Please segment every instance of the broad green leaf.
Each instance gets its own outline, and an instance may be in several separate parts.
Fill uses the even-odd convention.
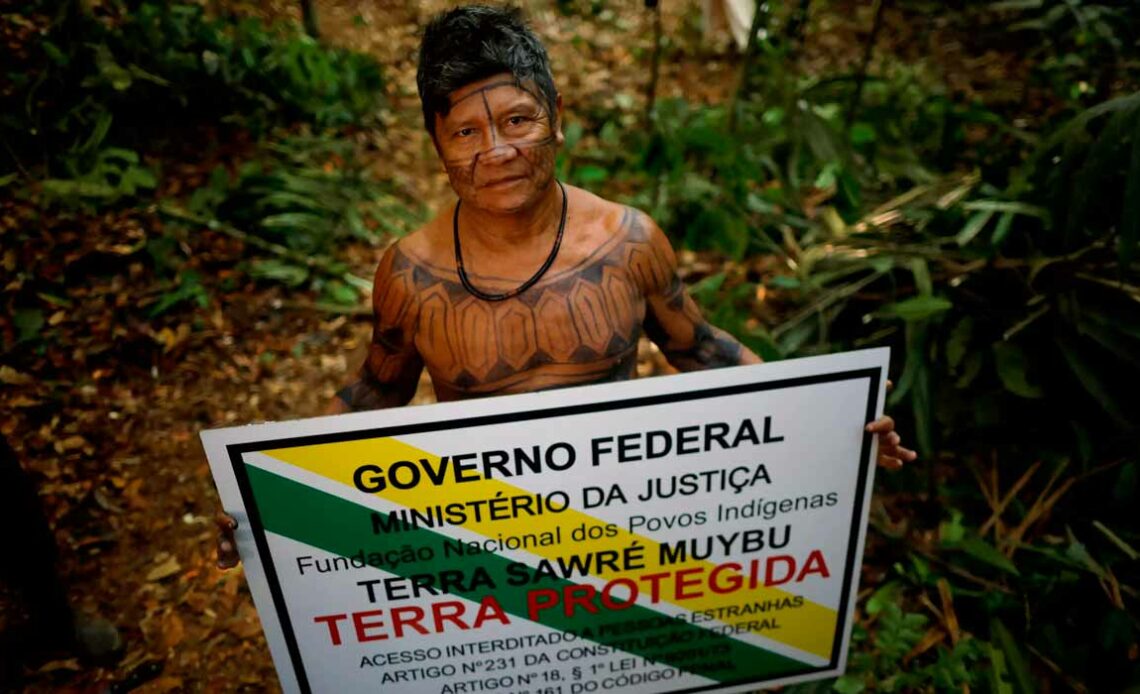
[[[927,319],[937,314],[948,310],[953,307],[952,302],[944,298],[931,296],[918,296],[888,305],[879,310],[877,315],[897,317],[907,321],[915,321]]]
[[[1044,208],[1026,203],[1018,202],[991,200],[976,200],[962,203],[961,208],[970,211],[984,211],[999,212],[1012,215],[1017,214],[1034,217],[1044,220],[1048,220],[1050,216],[1049,212]]]
[[[798,289],[803,285],[798,277],[790,275],[776,275],[767,279],[766,285],[770,287],[782,289]]]
[[[1118,652],[1127,652],[1136,642],[1133,623],[1134,618],[1130,612],[1119,608],[1113,608],[1106,613],[1097,629],[1100,635],[1099,645],[1103,652],[1107,653]]]
[[[290,212],[266,216],[260,223],[263,228],[286,231],[294,229],[299,230],[311,230],[327,224],[328,220],[321,216],[308,213]]]
[[[932,388],[932,383],[933,374],[926,361],[922,359],[916,372],[911,400],[916,430],[917,448],[921,456],[924,452],[933,452],[935,448],[935,435],[934,406]],[[922,339],[922,348],[925,352],[925,328]]]
[[[813,183],[813,187],[824,190],[830,189],[836,186],[837,180],[836,174],[839,169],[839,164],[835,162],[831,162],[824,166],[816,177]]]
[[[868,261],[869,266],[879,274],[884,274],[891,270],[894,266],[894,259],[889,256],[879,256],[875,257],[871,257]]]
[[[622,128],[612,120],[608,120],[602,127],[599,132],[598,137],[601,142],[613,146],[620,145]]]
[[[887,402],[889,406],[895,406],[908,396],[918,377],[919,371],[925,369],[925,362],[922,344],[917,341],[915,327],[923,324],[907,323],[906,328],[906,341],[907,349],[903,372],[896,386],[888,396]]]
[[[44,192],[59,198],[115,198],[118,194],[117,189],[104,182],[87,181],[83,180],[48,179],[41,182]]]
[[[583,127],[578,121],[572,121],[565,126],[564,133],[564,147],[566,151],[572,151],[580,140],[584,132]]]
[[[999,376],[1005,388],[1010,392],[1021,397],[1034,399],[1042,397],[1045,393],[1040,386],[1030,383],[1027,377],[1028,366],[1026,355],[1020,347],[1012,343],[1001,341],[994,344],[992,348],[995,358],[995,365]]]
[[[1011,228],[1014,217],[1013,212],[1005,212],[999,218],[994,231],[991,241],[992,245],[999,247],[1008,235]]]
[[[1122,466],[1113,487],[1113,500],[1120,504],[1124,504],[1135,498],[1140,491],[1140,464],[1136,461],[1131,461]]]
[[[988,4],[987,9],[996,12],[1016,10],[1036,9],[1042,7],[1044,0],[1002,0]]]
[[[157,179],[153,172],[146,168],[138,167],[134,167],[124,172],[120,185],[126,193],[133,193],[136,188],[154,189],[157,185]]]
[[[107,147],[100,152],[99,157],[101,160],[108,161],[116,160],[131,165],[137,165],[140,161],[138,153],[132,150],[118,147]]]
[[[989,662],[990,685],[993,694],[1015,694],[1011,680],[1012,676],[1007,666],[1004,652],[992,643],[987,643]]]
[[[726,279],[726,273],[720,272],[708,276],[693,284],[690,289],[690,293],[702,300],[712,299],[720,289]]]
[[[876,140],[876,132],[874,127],[870,123],[862,122],[858,122],[853,124],[850,130],[850,138],[851,144],[857,147],[871,143]]]
[[[606,180],[609,174],[605,169],[600,166],[589,164],[579,166],[574,169],[574,177],[579,181],[586,184],[597,183]]]
[[[914,416],[919,451],[933,451],[934,433],[933,410],[931,392],[931,371],[928,367],[926,355],[928,344],[926,323],[922,321],[907,321],[906,326],[906,339],[907,349],[904,370],[895,389],[888,397],[888,405],[892,406],[896,405],[909,395]]]
[[[311,211],[320,211],[322,207],[320,201],[310,195],[299,194],[295,192],[282,190],[266,194],[255,203],[255,209],[264,212],[269,212],[273,210],[287,210],[299,207]]]
[[[61,51],[55,44],[47,40],[41,40],[41,45],[45,53],[53,63],[61,67],[66,67],[69,63],[69,57]]]
[[[73,306],[75,303],[66,297],[46,292],[37,292],[36,296],[48,303],[54,306],[69,308]],[[134,250],[138,250],[142,247],[142,243],[134,247]]]
[[[942,522],[939,527],[939,538],[943,546],[955,546],[962,541],[966,534],[966,530],[962,523],[963,513],[956,509],[951,509],[951,520]]]
[[[1140,242],[1140,118],[1138,118],[1132,133],[1132,139],[1128,169],[1125,180],[1124,205],[1121,216],[1120,231],[1118,242],[1118,251],[1121,264],[1128,269]]]
[[[1080,333],[1094,340],[1103,347],[1116,355],[1126,364],[1134,364],[1140,354],[1140,346],[1124,333],[1119,332],[1108,326],[1095,320],[1088,320],[1083,314],[1078,321],[1078,329]]]
[[[967,352],[973,332],[973,318],[965,315],[955,326],[950,335],[945,347],[948,364],[953,372],[957,372]]]
[[[113,121],[113,117],[111,113],[105,111],[99,113],[91,133],[82,146],[80,151],[92,153],[101,146],[109,131]]]
[[[978,211],[971,215],[961,230],[956,236],[956,241],[959,246],[965,246],[977,236],[988,223],[994,214],[994,210]]]
[[[43,312],[38,309],[30,308],[18,308],[13,312],[12,319],[17,332],[17,340],[22,342],[38,337],[45,322]]]
[[[1080,311],[1081,319],[1089,319],[1096,322],[1100,326],[1114,330],[1124,336],[1140,341],[1140,312],[1116,311],[1107,312],[1108,306],[1092,308],[1082,305]]]
[[[933,293],[933,285],[926,259],[915,257],[908,262],[908,266],[914,276],[915,284],[920,296],[925,297],[930,297]]]
[[[984,364],[984,360],[982,352],[976,350],[968,353],[965,359],[961,373],[955,383],[955,388],[962,389],[969,387],[970,385],[980,372]]]
[[[1009,671],[1012,682],[1009,682],[1014,690],[1020,694],[1034,694],[1037,690],[1034,684],[1026,658],[1017,642],[1001,620],[994,617],[990,623],[991,640],[1001,651],[1005,659],[1005,664]]]
[[[913,571],[919,582],[924,584],[930,582],[932,571],[930,566],[930,562],[917,554],[910,554],[908,557],[913,568]],[[906,531],[904,530],[900,536],[904,536]]]
[[[274,259],[264,259],[256,261],[251,265],[250,273],[253,277],[278,281],[290,286],[296,286],[307,280],[310,271],[304,267]]]
[[[866,686],[863,677],[855,673],[851,673],[843,675],[836,679],[831,688],[839,694],[858,694],[864,691]]]
[[[975,536],[964,537],[956,546],[971,557],[1009,573],[1016,575],[1020,575],[1018,570],[1011,560],[982,538]]]
[[[1069,541],[1069,545],[1065,548],[1065,556],[1069,559],[1074,561],[1099,578],[1105,579],[1107,575],[1105,569],[1092,556],[1088,551],[1085,545],[1078,540],[1070,528],[1066,528]]]
[[[1066,361],[1073,373],[1092,397],[1113,419],[1119,425],[1129,429],[1133,424],[1123,408],[1108,387],[1106,379],[1111,379],[1113,376],[1100,373],[1081,352],[1077,342],[1066,335],[1058,335],[1056,341]]]
[[[903,586],[899,581],[890,581],[876,590],[867,600],[865,608],[867,614],[872,615],[878,614],[889,604],[898,604],[902,594]]]
[[[147,71],[135,64],[130,64],[127,69],[133,77],[146,81],[152,82],[154,84],[165,87],[170,87],[171,83],[165,79]]]
[[[357,305],[360,301],[360,293],[355,289],[342,282],[337,281],[333,281],[326,284],[322,289],[322,293],[326,300],[332,303],[341,305],[350,306]]]

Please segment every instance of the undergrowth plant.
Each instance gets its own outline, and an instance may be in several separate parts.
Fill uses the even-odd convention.
[[[222,125],[228,121],[259,132],[275,123],[305,121],[319,126],[372,125],[383,102],[383,71],[370,57],[321,45],[291,25],[268,26],[249,18],[234,24],[208,17],[198,4],[116,0],[93,6],[74,0],[59,3],[31,2],[6,18],[23,38],[8,70],[12,84],[0,92],[0,134],[8,167],[32,168],[46,163],[46,175],[57,175],[57,163],[94,138],[129,150],[151,145],[179,128]]]
[[[798,77],[777,47],[765,46],[747,96],[725,105],[698,106],[679,100],[659,102],[650,129],[623,134],[621,147],[606,148],[603,117],[577,138],[598,145],[569,155],[562,168],[572,178],[590,173],[595,186],[648,210],[682,247],[735,259],[737,270],[699,274],[692,291],[712,319],[769,359],[880,345],[892,346],[895,369],[890,408],[923,460],[912,473],[885,482],[887,492],[906,492],[897,523],[873,519],[883,540],[872,561],[890,566],[890,591],[865,604],[848,675],[831,685],[838,691],[988,690],[1030,692],[1049,678],[1080,691],[1111,691],[1139,682],[1140,524],[1132,507],[1140,486],[1140,358],[1140,92],[1073,106],[1070,93],[1057,94],[1065,117],[1031,133],[981,104],[953,98],[916,67],[866,75],[857,108],[851,109],[855,75]],[[1118,11],[1073,2],[998,8],[1084,26],[1076,31],[1105,33],[1093,24]],[[1083,44],[1063,38],[1044,53],[1063,61]],[[1118,67],[1136,63],[1137,47],[1120,41]],[[1106,44],[1093,42],[1079,59],[1094,61]],[[1134,73],[1116,84],[1140,85]]]
[[[0,92],[0,170],[6,193],[24,197],[55,215],[95,215],[115,210],[157,210],[165,220],[164,236],[147,244],[166,290],[148,309],[152,317],[208,300],[211,278],[184,266],[179,249],[193,246],[200,231],[216,229],[244,241],[251,257],[242,267],[253,279],[318,291],[318,301],[354,305],[369,288],[334,257],[348,241],[374,242],[415,222],[420,213],[400,198],[379,171],[363,166],[357,131],[382,127],[378,116],[385,103],[383,69],[367,55],[323,45],[292,25],[210,16],[200,3],[120,0],[95,4],[70,0],[60,3],[30,2],[0,18],[14,48],[10,82]],[[160,198],[166,161],[184,158],[195,141],[214,149],[226,138],[256,142],[251,151],[224,158],[199,190],[175,182],[182,195]]]

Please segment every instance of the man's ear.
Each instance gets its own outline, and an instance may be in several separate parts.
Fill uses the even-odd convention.
[[[555,129],[555,137],[557,144],[561,147],[565,142],[565,138],[562,131],[563,113],[563,100],[562,96],[559,92],[556,96],[556,101],[555,106],[556,110]]]

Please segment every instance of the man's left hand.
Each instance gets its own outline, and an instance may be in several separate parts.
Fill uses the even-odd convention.
[[[900,445],[902,440],[895,430],[895,421],[889,416],[883,416],[865,427],[867,432],[878,434],[879,440],[878,465],[891,470],[899,470],[906,462],[912,462],[917,459],[917,453]]]

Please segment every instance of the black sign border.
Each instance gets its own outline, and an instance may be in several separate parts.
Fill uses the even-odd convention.
[[[318,434],[232,444],[226,446],[270,590],[283,636],[292,662],[299,689],[304,694],[312,692],[276,570],[271,557],[265,532],[242,459],[245,453],[429,432],[453,428],[464,428],[592,413],[784,389],[867,378],[869,385],[865,420],[869,422],[875,417],[882,369],[877,367],[680,392],[542,409],[529,412],[513,412],[476,416],[455,420],[443,420],[324,434]],[[810,667],[782,675],[780,679],[837,669],[842,638],[845,631],[852,582],[854,577],[856,548],[863,515],[863,503],[871,464],[870,455],[873,435],[864,431],[862,444],[838,619],[830,662],[826,666]],[[720,688],[752,684],[766,680],[739,680],[668,692],[668,694],[693,694]]]

